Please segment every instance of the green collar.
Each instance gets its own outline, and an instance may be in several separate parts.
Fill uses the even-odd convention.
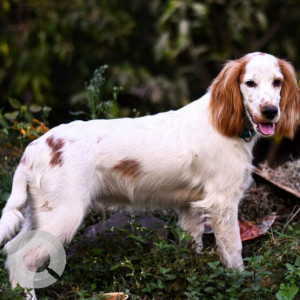
[[[256,134],[256,133],[254,129],[250,129],[244,128],[242,132],[239,136],[239,137],[243,139],[247,142],[250,142],[252,140],[253,136],[257,135]]]

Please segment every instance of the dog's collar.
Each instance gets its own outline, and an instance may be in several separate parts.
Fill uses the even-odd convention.
[[[247,112],[246,114],[246,110],[245,109],[243,114],[244,124],[244,128],[239,137],[243,139],[247,142],[251,142],[252,138],[256,135],[256,132],[253,127],[252,123],[249,118]]]
[[[239,137],[243,139],[247,142],[250,142],[252,139],[256,134],[256,133],[254,129],[250,129],[244,128],[242,132]]]

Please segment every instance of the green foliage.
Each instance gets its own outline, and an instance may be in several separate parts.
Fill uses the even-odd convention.
[[[0,22],[1,26],[0,47],[0,85],[2,93],[2,105],[6,105],[8,97],[20,99],[22,103],[36,102],[41,105],[49,105],[55,109],[56,115],[77,109],[71,100],[84,92],[80,85],[90,77],[90,71],[105,62],[110,65],[110,72],[115,75],[110,77],[102,92],[104,100],[115,85],[125,87],[121,97],[122,107],[135,107],[145,113],[166,108],[180,106],[202,94],[215,76],[224,60],[237,57],[251,51],[266,51],[291,60],[297,66],[300,62],[298,53],[300,34],[292,29],[299,27],[298,9],[300,4],[296,0],[257,1],[182,0],[127,1],[117,0],[108,1],[98,0],[55,1],[51,0],[38,1],[34,0],[2,0],[0,7]]]
[[[24,150],[24,146],[30,141],[37,138],[49,130],[46,124],[47,124],[48,116],[52,108],[46,107],[42,107],[37,104],[26,104],[22,105],[20,101],[13,98],[9,98],[10,107],[14,110],[4,113],[0,108],[0,133],[2,133],[2,137],[6,139],[10,144],[14,143],[14,139],[17,138],[19,142],[19,148]],[[43,121],[39,121],[35,116],[39,116]]]
[[[12,182],[12,174],[7,172],[6,170],[1,170],[0,175],[0,210],[3,208],[9,196]],[[1,167],[5,167],[7,166],[3,163],[5,162],[1,162]]]
[[[132,299],[189,299],[193,300],[226,299],[230,300],[237,299],[251,300],[256,299],[295,299],[299,277],[299,255],[292,264],[287,262],[290,258],[296,256],[290,251],[280,262],[270,254],[270,242],[272,246],[271,253],[283,253],[281,236],[274,236],[260,247],[259,253],[255,253],[252,257],[246,258],[246,271],[240,272],[224,268],[221,264],[216,254],[206,252],[200,256],[187,246],[191,238],[172,222],[168,227],[169,233],[168,237],[161,239],[156,233],[137,224],[133,218],[130,223],[131,229],[130,234],[126,229],[112,228],[109,238],[104,238],[92,244],[82,244],[73,257],[68,258],[66,269],[61,279],[52,286],[41,290],[37,290],[38,298],[43,299],[57,299],[58,294],[63,299],[105,299],[104,292],[123,291]],[[3,298],[12,293],[19,295],[21,290],[10,292],[7,285],[3,285]],[[297,228],[290,233],[290,243],[298,243]],[[3,270],[4,277],[3,281],[7,280],[7,276]],[[284,268],[286,272],[281,272]]]
[[[19,159],[18,157],[4,156],[0,156],[0,211],[2,211],[10,194],[11,190],[13,174],[16,168],[17,162],[18,164]],[[0,249],[0,266],[4,258]],[[1,267],[0,268],[0,275],[2,274]],[[0,276],[1,279],[3,277],[1,276]],[[3,272],[5,272],[4,269]]]
[[[285,283],[281,283],[280,285],[280,289],[276,294],[276,298],[280,300],[290,300],[294,299],[297,294],[298,294],[300,285],[299,286],[300,278],[300,256],[297,256],[294,265],[290,264],[291,263],[286,263],[285,267],[286,266],[287,270],[284,277]]]
[[[102,118],[106,119],[110,119],[118,117],[123,117],[127,115],[127,110],[121,110],[117,102],[118,95],[121,90],[122,92],[122,87],[113,87],[111,94],[112,100],[104,100],[102,93],[104,89],[106,80],[104,76],[104,71],[108,68],[107,64],[95,69],[91,79],[85,84],[85,95],[80,94],[73,98],[73,102],[80,102],[85,105],[89,112],[79,110],[75,112],[71,112],[72,115],[77,116],[84,116],[89,118],[87,119],[98,119]],[[138,114],[136,110],[132,110],[132,116],[136,116]]]
[[[108,67],[107,65],[104,65],[99,68],[95,70],[92,77],[88,83],[86,83],[87,101],[88,108],[90,109],[90,119],[104,118],[108,119],[117,117],[119,113],[119,108],[117,104],[117,96],[121,89],[120,87],[113,87],[113,99],[111,100],[103,101],[101,98],[101,87],[105,82],[105,77],[103,76],[104,72]]]
[[[100,103],[100,95],[101,95],[100,91],[101,91],[100,87],[104,84],[105,80],[106,79],[102,76],[105,70],[109,66],[105,65],[95,70],[92,78],[86,86],[87,95],[88,105],[90,109],[91,119],[96,119],[98,116],[100,108],[101,110]]]

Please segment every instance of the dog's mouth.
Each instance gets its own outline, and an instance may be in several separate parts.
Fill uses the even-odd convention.
[[[269,136],[274,134],[275,132],[275,123],[271,123],[272,122],[268,123],[260,123],[256,124],[256,128],[258,132],[259,132],[265,136]]]
[[[269,136],[273,135],[275,133],[276,123],[274,122],[260,122],[256,120],[248,110],[247,109],[247,113],[255,131],[259,134],[266,137]]]

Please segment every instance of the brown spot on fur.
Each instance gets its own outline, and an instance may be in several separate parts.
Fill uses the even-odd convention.
[[[141,172],[140,167],[139,161],[128,159],[118,162],[120,163],[116,165],[113,168],[113,170],[115,170],[121,173],[125,176],[134,177],[134,178],[139,176]]]
[[[56,139],[52,136],[51,136],[46,139],[47,146],[48,145],[52,150],[50,164],[50,165],[54,166],[59,165],[61,166],[63,162],[62,153],[61,149],[62,149],[65,144],[64,140],[60,138]]]
[[[62,153],[61,151],[57,151],[59,152],[52,153],[52,157],[50,161],[50,163],[52,166],[59,165],[61,166],[63,162],[62,155],[61,157]]]
[[[51,149],[55,152],[59,151],[64,145],[65,144],[63,140],[59,138],[55,140],[56,139],[52,136],[46,139],[46,142]]]
[[[42,207],[41,205],[41,210],[44,211],[52,211],[52,209],[49,205],[49,203],[47,200],[43,205]]]

